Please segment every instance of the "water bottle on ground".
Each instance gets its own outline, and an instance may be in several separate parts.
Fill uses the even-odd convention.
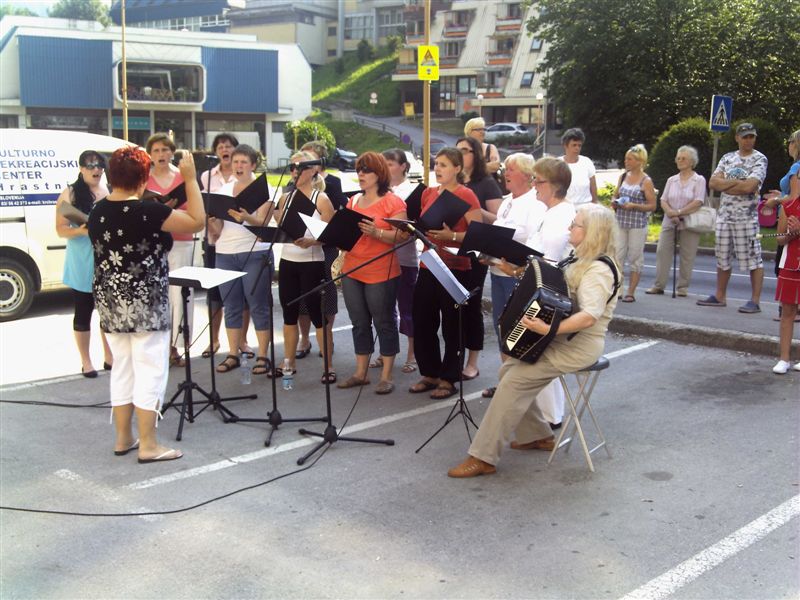
[[[251,385],[251,367],[249,363],[246,355],[241,355],[240,372],[240,378],[241,384],[246,385]]]
[[[293,390],[293,371],[288,361],[285,361],[282,369],[283,373],[282,380],[282,386],[284,390]]]

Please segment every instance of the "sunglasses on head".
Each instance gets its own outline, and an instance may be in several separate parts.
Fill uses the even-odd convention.
[[[361,166],[356,168],[356,172],[358,173],[369,174],[374,173],[374,171],[368,167],[364,166]]]

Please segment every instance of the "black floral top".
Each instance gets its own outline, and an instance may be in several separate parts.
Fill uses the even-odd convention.
[[[172,246],[172,236],[160,230],[172,209],[160,203],[149,200],[110,201],[105,199],[95,203],[89,217],[88,228],[95,259],[93,290],[102,330],[109,333],[125,333],[168,330],[171,322],[168,298],[168,270],[167,254]]]

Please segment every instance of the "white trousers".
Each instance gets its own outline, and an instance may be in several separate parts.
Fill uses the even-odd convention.
[[[162,331],[127,333],[108,333],[106,336],[114,357],[114,364],[110,374],[110,400],[112,406],[120,406],[133,403],[136,408],[159,412],[162,403],[168,380],[170,346],[169,341],[170,331]]]
[[[565,398],[563,388],[558,379],[555,379],[536,396],[536,403],[544,416],[550,423],[557,424],[561,422],[564,414]]]
[[[171,346],[176,347],[183,346],[180,342],[183,334],[179,331],[183,317],[183,306],[180,286],[169,286],[169,299],[172,325]],[[168,255],[168,265],[170,272],[186,265],[191,267],[194,247],[194,241],[174,241],[173,246]],[[194,290],[190,288],[190,293],[188,301],[189,319],[189,331],[190,339],[193,328],[194,302]]]

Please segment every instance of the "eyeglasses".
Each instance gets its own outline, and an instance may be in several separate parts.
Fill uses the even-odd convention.
[[[375,172],[373,170],[365,166],[361,166],[356,168],[356,173],[370,174]]]
[[[470,153],[474,153],[474,151],[472,149],[468,148],[459,148],[460,152],[465,155]]]
[[[88,163],[83,167],[92,170],[99,168],[104,170],[105,166],[103,163],[98,162],[94,162],[92,163]]]
[[[486,130],[486,128],[474,128],[470,131],[483,132],[487,131]]]
[[[538,185],[546,183],[550,183],[549,182],[548,180],[538,179],[534,179],[533,182],[534,185]]]
[[[301,172],[307,169],[308,169],[308,167],[303,165],[297,164],[290,164],[289,168],[290,172],[298,171]]]
[[[575,222],[576,221],[572,221],[569,226],[569,229],[576,228],[576,227],[583,228],[584,228],[584,226]]]

